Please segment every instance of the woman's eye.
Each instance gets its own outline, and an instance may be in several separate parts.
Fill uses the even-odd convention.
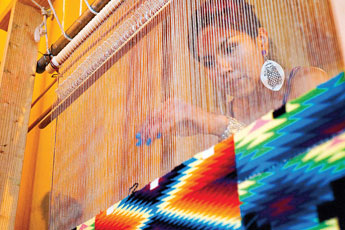
[[[234,42],[224,42],[226,43],[222,44],[221,49],[221,53],[224,55],[231,55],[235,52],[238,45],[238,43]]]
[[[215,58],[209,57],[205,57],[207,58],[203,58],[203,63],[205,67],[210,69],[214,67],[215,60],[213,59]]]

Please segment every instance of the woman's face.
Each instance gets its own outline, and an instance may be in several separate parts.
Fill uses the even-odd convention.
[[[247,34],[243,32],[211,26],[209,26],[202,30],[198,37],[198,41],[200,62],[206,67],[208,75],[221,91],[227,95],[238,97],[246,96],[252,92],[256,86],[260,85],[260,78],[261,68],[264,62],[261,45],[262,35],[259,35],[261,39],[254,39]]]

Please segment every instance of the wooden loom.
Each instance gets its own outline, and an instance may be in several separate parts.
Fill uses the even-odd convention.
[[[104,209],[127,195],[128,189],[135,183],[142,185],[163,174],[176,165],[197,152],[216,142],[217,138],[211,136],[179,137],[172,135],[165,136],[148,147],[137,148],[135,135],[141,124],[162,101],[172,97],[178,97],[213,112],[221,112],[219,100],[216,93],[217,89],[205,77],[205,69],[195,61],[188,50],[188,25],[181,22],[187,22],[192,11],[198,4],[186,6],[183,1],[172,1],[165,9],[156,14],[119,49],[93,72],[81,86],[76,88],[64,100],[58,99],[51,117],[46,118],[48,122],[58,117],[57,124],[55,150],[55,164],[51,208],[52,206],[51,227],[58,229],[62,226],[70,227],[95,215],[96,210]],[[330,8],[327,1],[319,1],[309,9],[309,2],[294,1],[290,3],[286,1],[274,1],[273,3],[265,1],[250,1],[255,7],[258,15],[269,31],[274,31],[278,28],[279,33],[272,33],[272,39],[281,42],[278,53],[285,55],[282,58],[287,69],[299,65],[308,65],[322,67],[331,75],[339,72],[343,65],[337,44],[334,25],[329,18]],[[125,1],[108,20],[104,25],[73,53],[60,69],[60,82],[72,74],[74,70],[116,30],[144,1]],[[327,56],[316,49],[323,43],[327,43]],[[300,50],[295,49],[300,41],[311,41],[311,43],[305,42]],[[65,221],[66,214],[72,221]],[[301,13],[309,12],[309,18]],[[273,17],[278,23],[270,23]],[[206,90],[197,90],[198,86]],[[291,28],[296,29],[292,35]],[[140,66],[134,70],[132,66]],[[318,21],[326,22],[320,25]],[[272,105],[267,105],[267,111]],[[279,7],[283,5],[288,8]],[[257,117],[254,112],[253,117]]]

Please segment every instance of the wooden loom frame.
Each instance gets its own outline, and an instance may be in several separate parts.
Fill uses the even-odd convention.
[[[36,61],[38,48],[37,44],[34,40],[34,33],[35,29],[40,23],[42,18],[40,12],[33,6],[27,5],[27,1],[14,1],[10,13],[10,17],[8,23],[8,31],[5,51],[1,65],[0,76],[0,111],[1,115],[0,122],[0,157],[0,229],[14,229],[22,170],[27,131],[34,83],[35,70],[34,66]],[[5,15],[4,20],[8,19]]]
[[[25,79],[25,84],[21,84],[22,78],[15,78],[15,81],[10,82],[12,86],[18,85],[25,87],[27,91],[26,99],[21,102],[25,109],[22,114],[25,118],[22,124],[25,128],[16,124],[10,129],[14,132],[20,133],[20,137],[21,145],[13,142],[9,145],[6,144],[6,147],[13,146],[19,146],[11,150],[14,156],[23,156],[24,152],[23,143],[25,144],[26,135],[27,129],[26,129],[28,117],[30,112],[29,101],[31,102],[31,98],[33,87],[32,77],[34,73],[32,70],[34,63],[31,61],[27,62],[28,68],[21,66],[21,68],[7,69],[6,66],[10,66],[11,61],[10,57],[15,57],[22,56],[23,51],[21,50],[10,48],[11,41],[15,41],[17,35],[15,35],[16,26],[14,26],[16,22],[21,23],[21,18],[25,17],[26,14],[30,14],[31,23],[25,25],[33,29],[38,25],[33,25],[41,20],[41,16],[36,9],[33,8],[26,5],[27,1],[16,1],[11,8],[11,21],[8,16],[10,11],[2,18],[0,18],[0,25],[8,25],[8,39],[7,46],[2,64],[0,79],[5,77],[8,75],[15,75],[21,69],[26,70],[27,74],[25,76],[31,79],[29,85]],[[340,24],[345,21],[345,15],[340,11],[345,9],[345,2],[342,0],[329,0],[333,9],[333,15],[335,24],[337,28],[338,38],[340,44],[343,61],[343,67],[345,62],[345,27]],[[17,121],[13,114],[2,110],[2,117],[5,122],[0,123],[2,128],[7,127],[8,121],[12,120]],[[25,51],[32,54],[32,60],[36,60],[37,50],[37,45],[33,44],[29,46],[25,42]],[[19,13],[16,11],[17,7],[22,7],[26,9]],[[20,179],[20,172],[19,177],[16,175],[16,182],[18,185]],[[16,166],[21,173],[21,165],[20,163]],[[3,79],[0,84],[1,87],[5,87]],[[10,221],[12,227],[14,223],[13,216]],[[0,108],[6,104],[1,101]],[[0,98],[4,94],[1,89]],[[24,44],[17,43],[17,45],[23,45]],[[27,39],[33,39],[28,36]],[[36,15],[33,18],[32,15]],[[14,93],[13,96],[17,96]],[[1,148],[0,151],[4,151]]]

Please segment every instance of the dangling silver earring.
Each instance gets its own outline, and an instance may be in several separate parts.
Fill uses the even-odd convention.
[[[262,67],[261,71],[261,75],[260,77],[261,81],[264,85],[264,86],[273,91],[279,91],[282,87],[284,83],[285,78],[285,74],[283,69],[281,65],[280,66],[277,62],[270,60],[269,61],[267,57],[267,53],[264,49],[262,52],[265,61]]]

